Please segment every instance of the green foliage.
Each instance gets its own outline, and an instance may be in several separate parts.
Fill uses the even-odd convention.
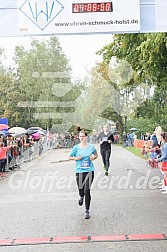
[[[118,34],[114,35],[114,39],[111,43],[100,50],[97,54],[102,54],[104,62],[109,65],[113,57],[115,57],[120,60],[126,60],[136,72],[139,82],[135,82],[138,86],[140,82],[144,82],[151,86],[154,90],[154,94],[147,97],[145,101],[140,104],[137,109],[133,116],[137,122],[139,118],[141,124],[143,128],[139,126],[131,125],[138,128],[142,131],[152,131],[154,128],[149,126],[157,124],[167,131],[166,121],[167,123],[167,56],[167,33],[150,33],[148,34]],[[126,87],[128,86],[130,90],[134,90],[134,82],[132,78],[129,82],[124,84],[123,86]],[[149,120],[147,124],[148,128],[146,129],[145,125],[141,122],[145,122],[145,120]]]
[[[6,117],[10,119],[10,121],[9,121],[11,126],[12,126],[14,122],[16,126],[19,122],[19,112],[17,109],[17,104],[19,100],[19,94],[17,84],[13,78],[13,76],[5,70],[4,69],[3,74],[0,75],[0,117]]]
[[[145,118],[141,117],[139,118],[133,118],[128,120],[126,125],[127,129],[127,132],[131,131],[130,130],[130,128],[134,127],[138,129],[136,133],[138,137],[139,138],[140,138],[140,134],[142,133],[144,134],[148,132],[152,134],[157,126],[159,126],[159,124],[152,118]]]
[[[61,125],[63,121],[63,115],[67,116],[71,113],[73,121],[78,121],[77,113],[73,115],[72,113],[77,109],[72,106],[70,107],[66,106],[66,102],[75,102],[85,89],[85,84],[78,81],[74,83],[71,79],[71,68],[65,54],[64,54],[57,37],[52,37],[47,40],[42,40],[32,39],[30,48],[26,49],[22,46],[16,46],[15,51],[15,56],[14,58],[16,69],[6,69],[1,65],[0,66],[0,116],[9,118],[10,127],[18,125],[27,128],[30,126],[38,125],[46,129],[51,128],[56,131],[56,126]],[[0,65],[4,56],[3,48],[0,50]],[[60,106],[63,101],[64,107]],[[63,124],[62,126],[62,132],[63,130]]]
[[[56,91],[53,92],[53,86],[57,85],[56,87],[57,89],[61,88],[61,84],[66,82],[71,83],[70,72],[71,70],[68,64],[68,60],[63,52],[57,37],[51,37],[50,39],[43,41],[39,41],[35,39],[32,39],[31,45],[30,49],[26,50],[21,46],[16,47],[15,54],[15,61],[18,66],[17,71],[17,80],[19,87],[19,91],[21,95],[19,107],[22,102],[29,102],[27,106],[20,107],[22,115],[22,118],[24,118],[23,126],[27,127],[31,125],[36,125],[38,124],[45,128],[50,128],[53,124],[60,123],[60,120],[56,118],[49,118],[48,113],[56,114],[62,112],[68,112],[66,111],[62,111],[59,107],[59,109],[53,105],[49,106],[49,102],[55,103],[54,102],[68,99],[72,99],[73,94],[69,93],[66,98],[63,97],[62,99],[56,95]],[[65,73],[64,78],[60,78],[58,73]],[[36,116],[44,112],[44,116],[43,118]]]

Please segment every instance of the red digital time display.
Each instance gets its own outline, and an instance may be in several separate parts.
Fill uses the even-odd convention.
[[[100,2],[96,3],[73,3],[72,6],[72,13],[82,13],[99,12],[112,12],[113,10],[113,6],[112,2]]]

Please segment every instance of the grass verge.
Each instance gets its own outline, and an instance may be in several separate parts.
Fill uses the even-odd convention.
[[[145,160],[149,159],[148,158],[147,156],[146,159],[142,153],[141,155],[141,149],[133,147],[126,147],[126,151],[127,150],[131,152],[137,156]]]

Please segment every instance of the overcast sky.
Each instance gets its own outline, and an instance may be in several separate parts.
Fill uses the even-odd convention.
[[[73,72],[73,76],[76,78],[83,78],[83,77],[86,73],[86,69],[90,69],[93,65],[94,66],[96,61],[99,61],[103,58],[95,54],[96,52],[104,46],[108,44],[112,41],[112,35],[110,34],[101,34],[99,35],[68,35],[60,36],[59,39],[60,43],[65,54],[70,61],[70,65],[72,66]],[[8,38],[0,38],[0,47],[1,47],[5,49],[5,53],[7,57],[7,60],[5,61],[7,65],[11,64],[11,59],[13,55],[14,57],[14,49],[16,45],[22,45],[26,47],[27,49],[30,44],[30,38],[28,37],[12,37]],[[48,37],[39,37],[39,39],[44,39],[48,40]]]

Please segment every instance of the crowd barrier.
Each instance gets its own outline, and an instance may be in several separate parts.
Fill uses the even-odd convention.
[[[38,141],[34,142],[31,146],[24,146],[11,148],[7,153],[7,159],[6,170],[7,172],[21,166],[21,164],[32,161],[33,160],[46,153],[48,150],[53,149],[57,147],[56,145],[57,144],[52,141],[47,141],[46,139],[42,141]]]
[[[135,139],[134,142],[134,147],[142,149],[144,144],[145,140],[143,140]],[[152,140],[149,140],[147,141],[148,147],[151,146],[152,146],[153,142]]]
[[[72,148],[74,145],[79,143],[79,140],[77,139],[75,140],[59,138],[47,140],[46,136],[42,141],[40,140],[35,142],[30,146],[15,147],[10,149],[7,153],[7,157],[6,172],[12,170],[21,166],[21,164],[29,162],[39,157],[47,152],[48,150],[60,148]]]

